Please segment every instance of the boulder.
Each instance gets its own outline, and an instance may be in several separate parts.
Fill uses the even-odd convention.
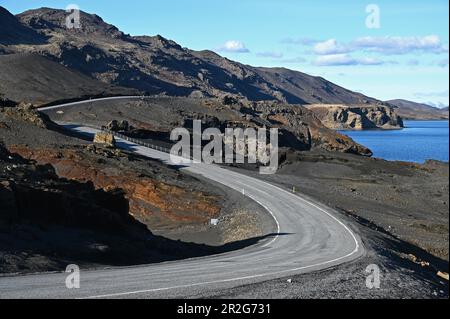
[[[112,120],[112,121],[108,123],[106,127],[107,127],[108,130],[116,132],[123,131],[125,132],[130,130],[130,126],[128,122],[129,121],[124,120],[120,121],[120,122],[116,120]]]
[[[94,139],[94,144],[110,147],[115,147],[115,139],[113,134],[102,132],[98,132],[100,133],[96,133]]]

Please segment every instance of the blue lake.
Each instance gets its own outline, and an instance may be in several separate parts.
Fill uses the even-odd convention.
[[[426,159],[433,159],[449,162],[449,121],[405,121],[405,129],[399,130],[375,130],[353,131],[339,131],[349,136],[357,142],[371,149],[375,157],[390,160],[396,160],[423,163]]]

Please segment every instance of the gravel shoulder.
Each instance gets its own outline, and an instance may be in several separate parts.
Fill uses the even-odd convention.
[[[448,273],[448,163],[430,162],[424,165],[369,159],[351,155],[316,152],[288,154],[287,160],[275,175],[261,176],[253,169],[231,168],[240,172],[261,178],[296,192],[334,208],[346,223],[356,228],[363,241],[366,251],[364,256],[355,261],[319,272],[290,277],[218,292],[205,292],[194,297],[221,298],[413,298],[448,298],[448,280],[437,274]],[[369,289],[366,285],[366,279],[370,274],[365,269],[372,264],[379,266],[381,278],[380,289]]]
[[[239,287],[217,291],[205,291],[192,296],[176,296],[181,298],[185,297],[192,298],[249,299],[331,299],[423,299],[448,298],[448,281],[438,278],[433,271],[424,270],[421,266],[401,257],[391,249],[404,244],[361,225],[358,229],[366,249],[366,255],[352,262],[313,273],[287,277]],[[367,288],[366,282],[372,273],[365,270],[373,264],[380,268],[380,288]]]

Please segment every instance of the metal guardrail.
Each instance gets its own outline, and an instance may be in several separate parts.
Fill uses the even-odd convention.
[[[110,130],[105,127],[101,127],[101,132],[105,132],[122,139],[142,146],[166,153],[171,153],[171,150],[165,147],[149,143],[144,142],[138,139],[132,138],[120,133],[113,131]]]

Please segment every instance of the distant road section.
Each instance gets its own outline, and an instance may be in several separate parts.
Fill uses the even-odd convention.
[[[72,102],[63,104],[60,104],[52,106],[43,107],[39,108],[39,110],[44,112],[45,111],[64,108],[65,107],[79,105],[81,104],[94,103],[99,101],[116,100],[139,99],[142,99],[140,100],[147,98],[144,96],[118,96],[116,97],[109,97],[99,98],[81,101]]]

